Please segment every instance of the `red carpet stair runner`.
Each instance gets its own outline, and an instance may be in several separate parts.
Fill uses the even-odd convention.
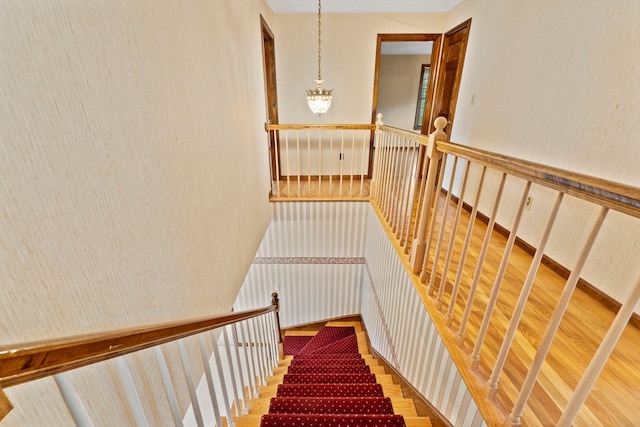
[[[287,334],[284,341],[285,358],[264,387],[260,387],[260,398],[250,402],[249,416],[236,418],[236,427],[256,426],[265,427],[357,427],[374,426],[405,427],[431,426],[429,418],[418,417],[412,400],[403,398],[401,387],[392,380],[369,354],[363,332],[357,333],[361,329],[358,322],[349,322],[348,326],[341,322],[332,322],[313,335],[304,335],[306,330],[297,335]]]

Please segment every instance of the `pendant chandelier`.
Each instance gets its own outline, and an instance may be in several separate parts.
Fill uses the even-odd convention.
[[[321,78],[321,0],[318,0],[318,77],[315,81],[318,86],[314,89],[307,89],[307,100],[309,107],[313,113],[320,115],[327,112],[330,107],[332,98],[332,89],[323,89],[321,86],[323,82]]]

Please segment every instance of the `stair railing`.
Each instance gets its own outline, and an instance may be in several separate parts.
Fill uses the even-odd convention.
[[[378,115],[375,140],[376,154],[371,190],[372,203],[394,236],[397,244],[407,257],[410,268],[425,286],[446,326],[452,328],[456,310],[463,312],[458,322],[456,340],[459,348],[449,350],[461,352],[472,309],[484,310],[484,316],[473,345],[470,366],[458,368],[477,371],[484,343],[516,238],[521,217],[527,205],[532,183],[556,191],[556,198],[535,250],[532,263],[516,304],[490,376],[485,379],[489,399],[495,398],[501,376],[536,275],[543,258],[544,251],[564,195],[571,195],[595,204],[598,212],[582,247],[577,252],[577,259],[538,346],[505,425],[520,425],[525,405],[532,396],[532,392],[581,274],[583,267],[608,211],[613,210],[640,219],[640,189],[629,186],[448,142],[444,129],[447,122],[442,116],[435,121],[436,131],[427,137],[384,125],[382,115]],[[628,286],[628,293],[607,333],[562,412],[558,425],[567,426],[572,424],[629,320],[640,297],[640,278]],[[515,207],[508,238],[486,307],[478,308],[475,298],[507,176],[524,179],[520,201]],[[465,268],[481,195],[486,186],[487,171],[500,176],[490,206],[484,240],[473,248],[477,258],[475,270],[471,276]],[[459,254],[457,270],[452,265],[452,254],[458,229],[465,199],[472,199],[467,229]],[[449,212],[452,207],[453,188],[459,189],[454,212]],[[467,293],[465,301],[461,301],[460,292],[463,281]],[[474,183],[469,177],[472,167],[476,170]],[[469,191],[474,196],[464,198]],[[495,419],[495,412],[487,418]]]
[[[267,133],[270,150],[272,185],[272,199],[316,199],[322,197],[349,199],[369,199],[368,179],[370,175],[372,160],[370,147],[375,126],[371,124],[340,124],[324,125],[302,124],[266,124],[265,129]]]
[[[153,350],[175,426],[182,426],[185,414],[180,410],[174,384],[176,378],[171,376],[168,362],[162,346],[171,342],[177,343],[181,364],[170,371],[183,371],[195,421],[198,426],[213,425],[211,420],[205,423],[202,408],[210,403],[200,401],[193,380],[194,374],[198,377],[204,373],[192,370],[188,353],[200,355],[216,426],[223,426],[220,405],[224,406],[228,426],[234,426],[233,415],[238,416],[248,413],[247,401],[258,396],[258,385],[266,385],[266,377],[272,373],[280,357],[279,340],[278,295],[274,292],[271,305],[258,309],[140,327],[40,341],[0,346],[0,400],[3,416],[9,413],[11,405],[3,389],[47,377],[52,376],[77,426],[95,426],[90,413],[68,375],[69,371],[114,359],[118,378],[136,426],[140,427],[149,425],[125,355],[149,348]],[[197,340],[184,340],[192,336],[197,336]],[[217,375],[212,372],[212,365],[217,371]],[[219,389],[223,396],[216,397]]]

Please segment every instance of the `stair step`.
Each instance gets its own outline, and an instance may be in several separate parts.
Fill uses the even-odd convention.
[[[286,398],[272,398],[270,402],[269,413],[274,414],[394,414],[394,409],[390,398],[378,397],[344,398],[340,397],[318,398]]]
[[[401,386],[397,384],[379,384],[382,388],[383,392],[383,396],[390,397],[404,398],[404,395]],[[278,384],[273,384],[259,387],[259,398],[267,398],[276,397],[278,389]]]
[[[350,425],[375,425],[415,427],[431,427],[430,418],[418,417],[413,400],[405,398],[401,386],[393,383],[393,377],[385,373],[385,369],[369,352],[366,335],[358,325],[352,322],[333,322],[316,334],[312,331],[293,331],[311,339],[295,356],[286,355],[273,370],[273,375],[267,378],[267,385],[258,387],[259,398],[249,401],[249,415],[234,418],[237,427],[284,427],[304,425],[308,427],[328,427]]]
[[[290,366],[287,371],[288,374],[325,374],[329,373],[338,374],[345,374],[349,373],[354,374],[367,374],[372,373],[371,369],[368,365],[364,364],[362,365],[328,365]]]
[[[249,415],[233,419],[236,427],[259,427],[261,422],[262,415]],[[404,419],[406,427],[432,427],[431,419],[427,417],[420,417],[404,416]],[[226,418],[225,420],[223,416],[223,427],[227,427]]]
[[[353,366],[365,366],[366,364],[365,359],[361,358],[354,358],[346,359],[324,359],[320,360],[314,359],[295,359],[290,362],[289,366],[331,366],[335,365],[344,366],[348,365]]]
[[[337,427],[350,426],[373,425],[383,425],[389,427],[405,427],[406,425],[402,416],[398,415],[360,414],[334,415],[316,414],[266,414],[262,416],[261,427],[297,427],[301,426],[310,427]]]
[[[283,378],[283,384],[332,384],[337,383],[341,384],[352,383],[377,383],[375,374],[285,374]]]

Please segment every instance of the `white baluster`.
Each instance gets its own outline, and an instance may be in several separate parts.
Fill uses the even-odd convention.
[[[458,268],[455,281],[452,290],[450,303],[445,318],[445,324],[449,327],[452,323],[454,310],[458,292],[463,274],[469,246],[473,232],[478,209],[479,202],[483,188],[483,184],[486,173],[486,167],[483,166],[476,193],[475,199],[469,220],[467,230],[458,265]],[[463,203],[463,199],[461,198],[458,203]],[[470,162],[467,167],[469,169],[471,165]]]
[[[174,422],[175,427],[183,427],[182,416],[178,406],[178,404],[175,392],[166,362],[160,345],[154,348],[157,362],[160,370],[161,376]]]
[[[287,183],[287,195],[291,197],[290,182],[291,170],[289,158],[289,140],[288,136],[289,132],[287,129],[285,132],[285,138],[286,156],[285,161],[286,159],[287,173],[286,177]]]
[[[364,191],[364,181],[365,177],[369,172],[369,164],[367,155],[369,147],[369,140],[367,137],[367,132],[363,130],[362,149],[361,174],[360,175],[360,191],[359,195],[363,197]]]
[[[437,297],[436,300],[436,308],[441,310],[447,276],[455,244],[455,239],[460,221],[461,213],[463,208],[464,202],[463,203],[470,168],[470,164],[468,161],[465,170],[462,185],[455,216],[453,222],[449,243],[445,260]],[[449,192],[452,192],[452,188],[450,188]]]
[[[353,129],[352,132],[351,156],[350,175],[349,196],[353,196],[353,180],[354,176],[355,156],[355,129]]]
[[[341,145],[340,152],[341,160],[339,164],[340,168],[339,194],[337,195],[342,196],[343,194],[343,179],[344,171],[343,173],[344,147],[344,129],[342,129],[341,132]]]
[[[190,365],[184,344],[182,339],[178,341],[178,345],[181,361],[186,382],[191,401],[195,419],[199,427],[204,427],[201,409],[197,396],[196,390],[191,375],[191,369]]]
[[[395,234],[396,238],[399,238],[402,224],[404,220],[403,214],[404,202],[406,196],[408,183],[407,182],[407,172],[409,157],[409,151],[407,146],[408,138],[402,138],[401,148],[400,146],[401,154],[401,161],[398,179],[398,191],[396,201],[395,218],[392,226],[392,230]]]
[[[278,196],[280,195],[280,178],[279,149],[278,138],[279,132],[273,129],[273,133],[274,149],[274,158],[273,160],[275,164],[275,170],[276,188],[275,195]]]
[[[431,249],[431,245],[435,231],[436,223],[439,216],[437,211],[440,201],[440,191],[442,187],[442,183],[444,176],[445,167],[440,167],[440,171],[437,184],[433,191],[433,209],[432,213],[425,245],[426,248],[421,270],[420,275],[421,282],[425,283],[428,270],[427,265],[428,267],[429,256]],[[445,154],[442,161],[441,160],[440,165],[446,164],[447,154]],[[444,217],[443,219],[442,227],[444,227]],[[435,254],[434,261],[435,263],[435,256],[439,255]]]
[[[242,415],[248,415],[248,401],[251,397],[247,395],[247,386],[245,382],[245,378],[241,360],[238,347],[239,343],[238,335],[236,328],[238,323],[234,323],[236,324],[230,325],[232,336],[235,359],[238,366],[242,400],[243,404],[242,409]],[[248,369],[248,363],[247,366]]]
[[[332,173],[333,155],[334,157],[333,148],[333,139],[334,131],[330,131],[330,140],[329,145],[330,143],[329,156],[329,195],[333,196],[332,189]]]
[[[408,193],[403,215],[403,220],[399,245],[405,247],[410,237],[409,237],[412,215],[412,211],[416,195],[416,186],[418,178],[417,173],[418,154],[416,152],[416,148],[420,145],[416,142],[412,140],[410,157],[411,159],[409,171]]]
[[[256,323],[256,318],[251,319],[251,332],[253,339],[252,339],[256,354],[256,360],[257,364],[256,367],[258,371],[261,385],[266,385],[266,377],[264,368],[265,364],[263,362],[262,353],[260,349],[258,330]]]
[[[307,129],[307,194],[311,196],[311,150],[310,135],[310,131],[311,130]]]
[[[442,219],[435,250],[434,258],[429,281],[427,288],[427,292],[430,293],[434,291],[435,280],[437,272],[439,256],[446,228],[448,212],[450,204],[453,184],[457,166],[458,158],[455,156],[452,168],[451,176],[449,182],[447,194],[444,204]],[[442,168],[444,171],[446,163],[442,162]],[[443,271],[442,275],[444,276],[447,273]]]
[[[519,297],[511,317],[511,319],[500,349],[490,377],[487,383],[489,390],[489,397],[493,398],[497,392],[498,379],[503,370],[506,359],[524,310],[527,301],[540,265],[544,251],[563,198],[563,193],[557,193],[556,199],[539,242],[524,283],[521,289]]]
[[[477,263],[472,282],[469,289],[467,301],[457,336],[457,344],[462,346],[465,336],[467,323],[470,316],[478,284],[480,280],[481,274],[495,223],[495,221],[506,179],[506,173],[503,173],[493,205],[493,207],[487,227],[484,239]]]
[[[322,195],[322,129],[318,130],[318,195]]]
[[[54,380],[75,423],[79,427],[96,427],[92,420],[81,399],[73,386],[67,378],[65,373],[62,373],[54,375],[53,374]]]
[[[471,357],[472,361],[472,370],[478,367],[480,359],[480,353],[498,297],[502,282],[516,238],[519,225],[521,219],[531,186],[531,182],[529,180],[524,187],[520,202],[511,229],[510,233],[497,274],[495,279],[482,322]]]
[[[249,379],[250,379],[252,397],[256,398],[258,397],[257,380],[257,372],[255,368],[255,361],[252,344],[252,341],[249,334],[249,327],[247,321],[243,321],[242,324],[242,328],[243,342],[247,341],[246,342],[245,349],[245,358],[247,362]]]
[[[513,409],[509,416],[512,425],[520,425],[520,421],[524,408],[534,386],[541,369],[563,317],[581,273],[582,269],[608,211],[608,208],[602,207],[599,215],[594,224],[582,250],[574,268],[569,277],[543,336],[523,384]]]
[[[222,395],[227,418],[227,422],[230,427],[234,425],[233,417],[231,412],[230,403],[226,381],[222,367],[220,352],[217,341],[214,331],[211,331],[211,334],[213,342],[213,349],[217,372],[221,386]]]
[[[207,353],[203,334],[198,334],[199,341],[199,345],[201,358],[203,362],[204,369],[210,397],[214,413],[214,417],[216,421],[216,426],[222,427],[221,417],[213,379],[213,375],[212,375],[209,357]],[[215,340],[213,344],[215,347]]]
[[[265,366],[267,370],[267,376],[273,375],[272,365],[271,354],[267,346],[267,335],[266,328],[264,322],[264,315],[257,318],[258,321],[261,340],[262,345],[261,346],[262,351],[264,355]]]
[[[234,405],[236,416],[241,416],[241,408],[237,383],[236,371],[235,371],[231,355],[230,345],[228,335],[228,327],[222,327],[222,332],[225,350],[228,369],[229,371],[232,388],[234,395]]]
[[[144,427],[148,426],[148,422],[144,413],[142,405],[133,380],[124,357],[117,357],[115,360],[118,376],[121,382],[130,408],[131,408],[134,418],[137,427]]]
[[[607,362],[610,355],[618,341],[634,311],[635,306],[640,299],[640,276],[631,288],[615,318],[594,356],[579,382],[574,393],[567,404],[558,422],[558,427],[570,426],[575,418],[587,397],[599,375]]]
[[[301,172],[300,151],[300,145],[299,134],[299,130],[296,130],[296,146],[297,168],[297,173],[298,193],[298,197],[301,197]]]

